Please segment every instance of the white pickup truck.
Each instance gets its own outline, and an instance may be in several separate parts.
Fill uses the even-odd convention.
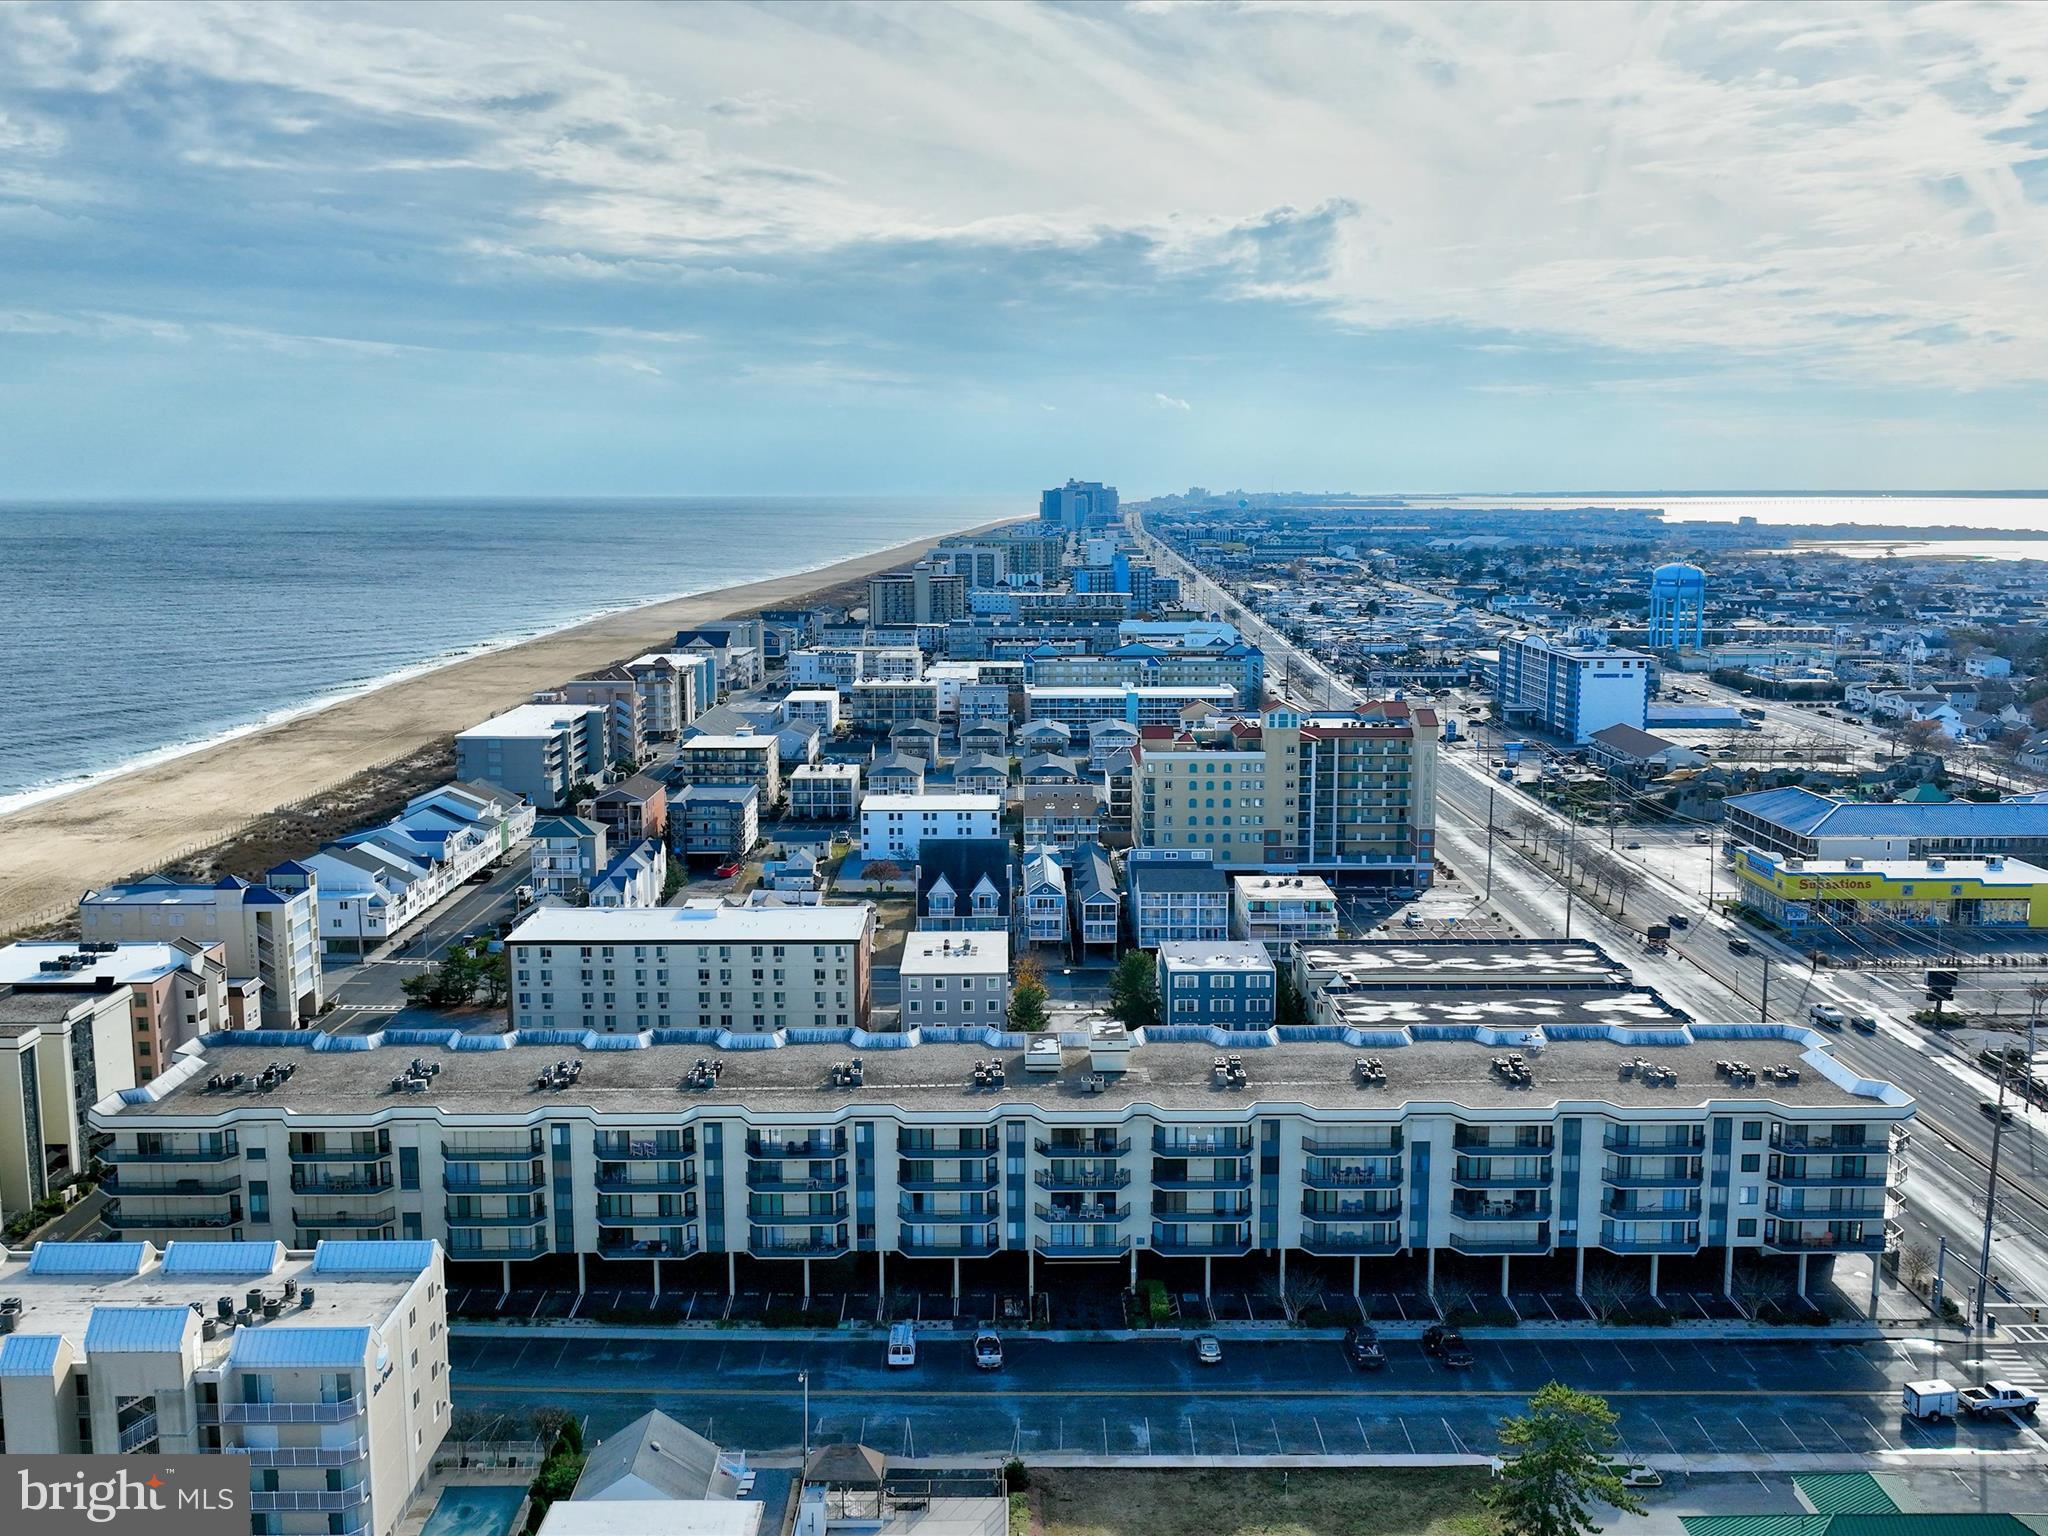
[[[2003,1413],[2015,1414],[2028,1419],[2036,1418],[2039,1404],[2039,1395],[2008,1382],[1995,1380],[1963,1389],[1958,1393],[1958,1407],[1976,1417],[1988,1417]]]

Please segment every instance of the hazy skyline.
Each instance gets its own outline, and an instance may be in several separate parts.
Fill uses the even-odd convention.
[[[1376,489],[2048,486],[2048,13],[2037,7],[1088,5],[1078,6],[196,5],[0,7],[0,496],[453,493],[991,492],[1098,475],[1137,495],[1191,484]]]

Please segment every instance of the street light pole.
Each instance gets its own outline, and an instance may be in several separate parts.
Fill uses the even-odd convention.
[[[1495,809],[1496,787],[1490,783],[1489,790],[1486,835],[1486,859],[1484,900],[1490,901],[1493,873],[1495,830]]]
[[[1984,1220],[1975,1295],[1974,1318],[1975,1335],[1981,1352],[1985,1330],[1997,1181],[2005,1110],[2005,1092],[2009,1066],[2008,1057],[2000,1053],[1999,1090],[1993,1122],[1993,1133],[1988,1170]]]
[[[800,1438],[803,1458],[807,1461],[809,1448],[809,1398],[808,1371],[799,1371],[799,1382],[802,1389],[803,1401],[803,1418]]]
[[[1575,890],[1574,869],[1575,864],[1577,817],[1575,812],[1568,812],[1568,839],[1564,872],[1564,880],[1566,891],[1566,904],[1563,937],[1568,940],[1571,936],[1571,925]]]

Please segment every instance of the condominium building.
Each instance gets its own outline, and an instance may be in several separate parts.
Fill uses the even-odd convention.
[[[426,1478],[451,1421],[446,1299],[440,1254],[431,1242],[325,1241],[311,1252],[287,1251],[277,1241],[180,1241],[167,1244],[43,1242],[31,1252],[0,1253],[0,1288],[8,1295],[10,1333],[0,1342],[0,1408],[10,1455],[215,1453],[237,1458],[246,1471],[251,1529],[277,1536],[393,1536]]]
[[[1070,849],[1079,844],[1094,844],[1101,840],[1104,822],[1104,804],[1101,796],[1092,788],[1028,790],[1023,797],[1022,812],[1023,837],[1027,845],[1044,844],[1060,850]]]
[[[1040,519],[1044,523],[1068,533],[1076,532],[1088,525],[1113,522],[1117,517],[1119,500],[1116,488],[1097,482],[1082,482],[1070,479],[1065,485],[1044,491],[1041,496]]]
[[[1128,891],[1132,942],[1141,949],[1157,949],[1163,944],[1176,941],[1212,944],[1229,939],[1231,892],[1226,874],[1212,862],[1207,850],[1134,848],[1126,855],[1124,873]]]
[[[319,1015],[325,998],[317,938],[318,898],[316,873],[303,864],[288,861],[267,871],[260,884],[227,875],[209,885],[187,885],[163,874],[88,891],[81,897],[78,914],[82,941],[89,943],[140,941],[170,942],[181,937],[223,945],[230,984],[252,979],[260,985],[259,1005],[265,1026],[286,1028]]]
[[[909,570],[881,574],[870,578],[868,585],[870,623],[876,625],[945,624],[968,613],[968,579],[934,563],[920,563]]]
[[[1266,1030],[1276,1022],[1276,976],[1274,963],[1265,944],[1251,941],[1199,942],[1171,941],[1160,944],[1156,960],[1161,1023],[1172,1026],[1191,1026],[1224,1031]]]
[[[605,751],[608,764],[622,763],[637,766],[651,756],[653,737],[650,723],[654,708],[658,706],[658,689],[649,689],[631,669],[616,665],[604,671],[565,682],[535,695],[534,703],[602,706],[606,711],[609,734]]]
[[[915,794],[867,794],[860,807],[860,852],[863,860],[915,861],[922,841],[929,838],[991,838],[998,835],[1002,798],[992,795],[929,793]]]
[[[1005,1028],[1010,992],[1008,937],[1002,931],[979,930],[947,932],[916,929],[908,935],[901,962],[902,1024],[904,1031],[956,1027],[977,1030]]]
[[[481,781],[521,796],[540,810],[556,810],[567,802],[571,788],[583,782],[600,783],[609,764],[610,722],[608,709],[598,704],[529,703],[455,735],[457,779]]]
[[[1533,634],[1505,638],[1500,644],[1496,694],[1504,719],[1541,728],[1577,745],[1615,724],[1644,729],[1653,658],[1642,652],[1612,647],[1591,636],[1557,637]]]
[[[517,1284],[529,1259],[572,1254],[587,1283],[675,1288],[737,1281],[738,1265],[874,1254],[886,1287],[893,1258],[1003,1259],[1035,1287],[1044,1261],[1096,1260],[1199,1288],[1211,1257],[1306,1255],[1342,1262],[1414,1256],[1432,1281],[1444,1261],[1481,1283],[1511,1286],[1517,1255],[1706,1261],[1727,1277],[1740,1250],[1776,1263],[1882,1250],[1891,1131],[1913,1113],[1908,1096],[1834,1060],[1823,1037],[1788,1025],[1690,1024],[1583,945],[1456,946],[1423,960],[1410,944],[1305,956],[1310,988],[1337,994],[1302,1027],[1091,1029],[1084,1045],[967,1023],[884,1035],[745,1003],[681,1029],[658,1027],[653,1000],[665,931],[638,941],[620,928],[678,916],[662,913],[549,913],[531,921],[622,925],[513,938],[515,974],[583,969],[650,992],[646,1029],[602,1044],[564,1045],[561,1011],[534,1041],[486,1051],[390,1044],[353,1051],[210,1041],[175,1069],[94,1112],[124,1176],[265,1182],[261,1218],[250,1189],[240,1235],[267,1239],[340,1211],[440,1240],[476,1283]],[[667,954],[672,973],[761,970],[765,995],[775,938],[734,936],[729,956]],[[266,1091],[207,1083],[269,1066],[296,1068]],[[748,1271],[753,1288],[798,1289],[794,1268]],[[789,954],[790,986],[808,988],[809,962]],[[190,1202],[225,1212],[230,1195],[192,1192]],[[744,914],[786,924],[796,909]]]
[[[1313,875],[1238,874],[1232,877],[1232,929],[1234,937],[1276,947],[1300,940],[1329,940],[1338,932],[1338,912],[1335,894],[1323,878]]]
[[[858,681],[917,681],[923,676],[924,661],[922,650],[914,646],[851,646],[823,646],[792,653],[786,668],[790,683],[802,689],[832,688],[844,695]]]
[[[691,785],[679,791],[674,818],[677,850],[687,857],[715,860],[721,864],[744,857],[760,840],[760,791],[755,785]]]
[[[0,987],[0,1209],[12,1214],[25,1209],[88,1171],[94,1156],[87,1118],[102,1096],[134,1087],[136,1080],[130,1045],[131,993],[119,985],[81,993]]]
[[[794,689],[784,697],[782,706],[784,722],[794,725],[804,725],[814,728],[823,736],[830,736],[839,728],[841,716],[839,691],[835,688]]]
[[[786,1030],[864,1027],[869,1010],[874,911],[867,903],[797,907],[736,907],[699,899],[680,906],[616,910],[544,909],[527,918],[505,939],[511,976],[511,1028],[572,1029],[610,1033],[703,1029],[759,1034]]]
[[[1024,689],[1028,719],[1057,721],[1079,732],[1096,720],[1120,719],[1139,727],[1175,724],[1192,705],[1227,711],[1238,707],[1238,689],[1224,684],[1124,685],[1031,684]]]
[[[1262,701],[1265,673],[1263,652],[1244,641],[1209,645],[1169,646],[1133,642],[1104,654],[1060,654],[1032,657],[1026,665],[1029,683],[1049,687],[1088,686],[1222,686],[1232,690],[1231,705],[1256,709]]]
[[[530,882],[534,897],[576,901],[585,896],[600,873],[609,865],[611,857],[610,835],[605,825],[592,819],[565,815],[542,817],[536,824],[530,851]]]
[[[228,987],[225,944],[185,938],[169,942],[107,941],[84,948],[73,942],[21,942],[0,948],[0,988],[77,997],[127,988],[129,1017],[127,1032],[134,1081],[146,1081],[170,1061],[173,1049],[189,1040],[214,1031],[255,1026],[257,1018],[240,1016],[240,997]]]
[[[910,721],[933,719],[937,714],[939,686],[931,681],[900,679],[857,680],[845,692],[845,721],[853,730],[885,734]]]
[[[734,734],[707,734],[688,737],[676,744],[674,761],[663,771],[670,783],[677,785],[754,785],[760,790],[763,806],[771,807],[781,800],[782,780],[777,734],[742,730]]]
[[[794,770],[788,781],[788,811],[791,818],[798,821],[853,822],[861,799],[861,773],[858,764],[825,762],[804,765]]]
[[[646,701],[645,728],[651,741],[674,740],[697,716],[712,706],[716,698],[716,663],[703,652],[653,652],[623,664],[639,686]]]
[[[1437,723],[1434,711],[1397,700],[1362,706],[1351,714],[1309,715],[1274,709],[1257,721],[1231,720],[1190,728],[1145,730],[1134,760],[1133,837],[1139,847],[1204,851],[1222,868],[1342,873],[1356,881],[1400,887],[1430,885],[1434,868]]]
[[[637,773],[597,795],[589,804],[589,817],[604,826],[614,844],[626,845],[650,838],[659,840],[666,836],[668,811],[668,786],[661,780],[648,773]]]

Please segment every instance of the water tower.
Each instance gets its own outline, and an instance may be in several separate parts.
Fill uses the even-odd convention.
[[[1701,568],[1685,563],[1670,563],[1657,568],[1651,575],[1647,645],[1652,648],[1702,648],[1704,644],[1704,616],[1706,577]]]

